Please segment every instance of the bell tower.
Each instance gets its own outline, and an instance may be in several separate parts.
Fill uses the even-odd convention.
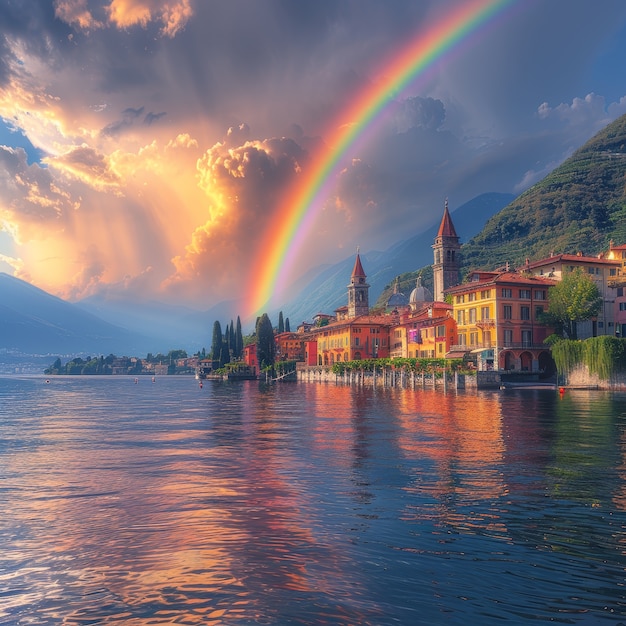
[[[460,243],[448,210],[448,201],[446,197],[443,217],[433,244],[434,256],[433,271],[434,293],[434,300],[439,302],[444,300],[444,290],[459,283],[460,259]]]
[[[350,283],[348,286],[348,318],[354,318],[363,315],[369,314],[369,285],[366,281],[366,275],[363,269],[360,258],[358,248],[354,267],[352,273]]]

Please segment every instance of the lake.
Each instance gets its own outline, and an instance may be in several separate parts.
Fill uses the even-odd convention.
[[[311,383],[203,382],[183,377],[56,377],[0,377],[0,625],[50,625],[121,624],[130,626],[232,624],[538,624],[626,624],[626,394],[582,391],[514,390],[469,392],[364,388]]]

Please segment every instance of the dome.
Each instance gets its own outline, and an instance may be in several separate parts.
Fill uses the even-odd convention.
[[[433,302],[433,297],[431,292],[421,284],[421,276],[418,276],[416,283],[416,287],[411,292],[409,301],[411,305],[420,304],[426,302]]]
[[[387,301],[387,309],[393,309],[398,308],[405,307],[409,304],[408,299],[405,294],[399,291],[398,278],[396,278],[393,292]]]

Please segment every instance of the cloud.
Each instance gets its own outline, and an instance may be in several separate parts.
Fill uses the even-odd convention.
[[[211,147],[197,162],[198,186],[205,193],[207,220],[195,228],[183,253],[171,259],[176,272],[164,282],[165,289],[181,294],[196,290],[201,283],[207,291],[224,296],[237,282],[244,283],[244,277],[259,255],[260,236],[272,218],[273,212],[285,190],[300,172],[308,157],[307,153],[293,140],[285,138],[258,140],[246,140],[239,146],[236,140],[249,136],[249,128],[244,124],[230,128],[225,139]]]
[[[55,16],[59,19],[70,25],[85,31],[102,27],[102,23],[96,20],[88,9],[87,0],[55,0],[54,4]]]
[[[111,168],[106,156],[87,146],[83,145],[75,148],[63,155],[53,158],[44,159],[46,163],[68,175],[72,176],[100,191],[111,190],[118,190],[120,185],[120,178]]]
[[[577,97],[572,100],[571,104],[562,103],[555,107],[551,107],[547,102],[543,102],[538,108],[537,112],[540,119],[545,120],[556,119],[561,122],[564,122],[571,126],[575,126],[596,127],[598,130],[609,123],[610,119],[606,109],[605,98],[592,93],[588,93],[584,98]]]
[[[110,21],[119,28],[128,28],[136,25],[146,28],[150,22],[155,21],[161,25],[160,34],[169,37],[174,37],[182,30],[193,14],[190,1],[186,0],[112,0],[107,9]]]
[[[33,164],[28,166],[26,152],[22,148],[15,149],[0,145],[0,216],[5,230],[10,230],[17,242],[21,243],[44,233],[53,237],[55,230],[59,232],[63,230],[67,215],[75,210],[79,205],[79,201],[74,199],[58,185],[50,171]]]

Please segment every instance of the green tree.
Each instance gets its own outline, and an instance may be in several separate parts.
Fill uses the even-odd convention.
[[[288,317],[286,318],[285,319],[285,332],[291,332],[290,329],[290,322]]]
[[[243,351],[243,339],[241,323],[239,316],[237,316],[237,320],[235,334],[235,358],[241,358]]]
[[[223,336],[221,328],[221,325],[219,321],[215,321],[213,327],[212,341],[211,350],[211,356],[213,360],[219,360],[221,355],[222,346],[223,340]]]
[[[575,340],[577,339],[577,323],[588,320],[596,316],[601,310],[602,300],[599,290],[592,278],[579,267],[574,270],[563,274],[562,280],[548,290],[548,310],[542,316],[543,322],[554,326],[557,334]]]
[[[279,312],[278,325],[278,334],[283,333],[285,329],[284,326],[283,312],[281,311]]]
[[[264,369],[268,367],[273,367],[275,360],[275,342],[273,328],[268,315],[265,312],[259,319],[256,329],[256,335],[257,357],[260,369]]]

